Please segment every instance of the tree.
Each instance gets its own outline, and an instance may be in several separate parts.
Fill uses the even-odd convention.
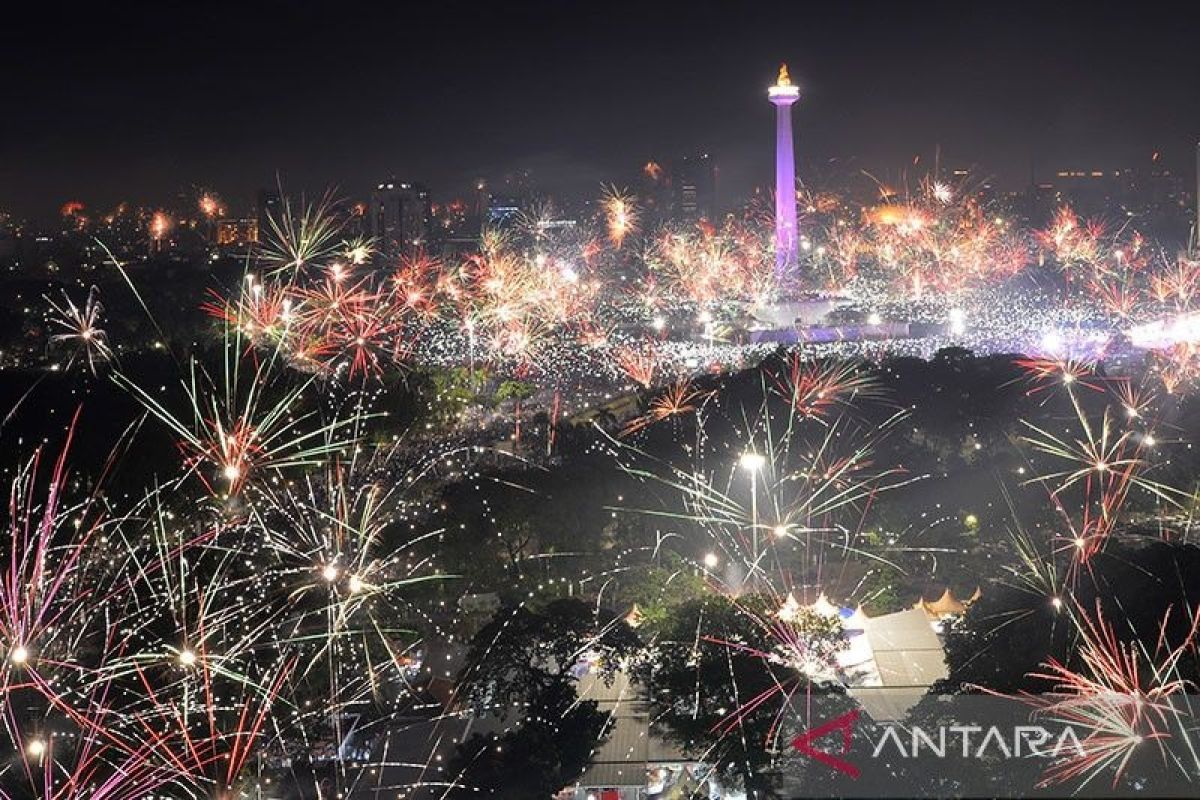
[[[670,735],[685,751],[714,765],[727,781],[739,783],[750,793],[771,794],[774,780],[771,774],[785,753],[796,723],[802,716],[798,708],[812,692],[823,696],[840,691],[811,677],[815,661],[829,660],[844,644],[839,621],[799,609],[787,622],[778,616],[778,603],[766,596],[744,596],[734,601],[722,595],[710,595],[678,605],[663,623],[653,626],[656,641],[638,670],[642,682],[652,687],[651,698]]]
[[[431,368],[419,371],[412,378],[418,396],[425,405],[425,413],[430,423],[439,429],[453,428],[470,407],[478,403],[479,394],[486,382],[486,373],[468,370],[465,366],[441,369]]]
[[[1069,615],[1079,610],[1093,617],[1098,611],[1117,624],[1114,631],[1123,642],[1157,643],[1164,618],[1163,641],[1168,647],[1179,647],[1188,633],[1191,613],[1200,605],[1200,549],[1194,545],[1181,545],[1151,540],[1110,542],[1080,573],[1073,588],[1057,599],[1022,585],[992,584],[950,631],[945,644],[951,691],[976,686],[1002,692],[1028,691],[1043,692],[1052,689],[1045,681],[1029,677],[1051,658],[1074,668],[1084,668],[1075,654],[1076,628]],[[1193,682],[1200,678],[1200,655],[1179,662],[1180,677]]]
[[[510,380],[506,380],[501,382],[495,393],[494,399],[496,403],[502,403],[508,400],[513,400],[520,401],[532,397],[536,390],[535,386],[527,382]]]
[[[560,682],[549,686],[528,710],[522,724],[502,735],[477,733],[458,747],[448,771],[464,787],[459,794],[476,798],[480,793],[516,800],[533,800],[547,798],[578,778],[586,767],[592,752],[603,736],[608,715],[599,711],[594,701],[579,701],[570,685]]]
[[[627,581],[622,596],[626,603],[636,606],[640,613],[640,621],[650,630],[657,630],[681,604],[698,599],[709,591],[703,578],[679,555],[665,550],[662,557],[662,565],[649,565],[634,573],[632,580]]]
[[[597,654],[601,672],[607,680],[616,672],[622,660],[634,654],[640,646],[639,638],[623,620],[580,599],[564,598],[551,601],[539,609],[524,604],[502,608],[473,638],[459,686],[476,704],[491,703],[500,708],[503,716],[512,708],[540,703],[544,695],[556,691],[559,684],[574,685],[570,671],[586,653]]]
[[[901,572],[892,565],[883,563],[871,567],[864,577],[861,592],[865,600],[865,611],[873,616],[878,616],[905,610],[909,605],[901,596],[897,587],[903,584],[904,578]]]
[[[640,641],[625,621],[584,601],[566,597],[537,608],[525,604],[502,608],[472,640],[466,665],[460,677],[460,691],[480,709],[491,706],[502,719],[510,719],[515,708],[523,711],[512,729],[502,735],[476,735],[459,747],[452,768],[462,785],[498,796],[516,798],[546,798],[579,776],[596,744],[603,738],[607,717],[594,702],[579,702],[572,669],[586,652],[597,656],[603,679],[610,680],[622,662],[639,649]]]

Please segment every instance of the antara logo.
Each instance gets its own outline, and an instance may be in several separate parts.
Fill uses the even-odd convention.
[[[849,752],[852,739],[853,726],[860,714],[857,708],[793,738],[792,745],[795,750],[816,760],[853,778],[858,778],[861,772],[856,766],[843,758]],[[841,750],[837,756],[815,748],[813,742],[836,731],[841,733]]]
[[[955,757],[972,758],[1026,758],[1030,757],[1057,758],[1086,755],[1086,751],[1074,730],[1068,725],[1057,733],[1039,725],[993,726],[965,725],[944,726],[928,729],[916,726],[906,729],[890,726],[883,729],[873,748],[871,759],[889,755],[907,759]],[[791,745],[797,752],[853,778],[858,778],[862,771],[845,757],[850,753],[854,727],[860,713],[857,708],[794,737]],[[818,741],[831,736],[841,747],[835,752],[817,747]]]

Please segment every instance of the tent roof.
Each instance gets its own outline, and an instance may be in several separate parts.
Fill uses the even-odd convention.
[[[952,593],[949,588],[946,588],[938,599],[931,603],[926,604],[927,608],[937,616],[952,614],[961,614],[965,612],[965,606]]]
[[[808,607],[816,613],[826,616],[839,616],[839,611],[838,607],[830,602],[824,593],[821,593],[817,599]]]
[[[941,642],[933,631],[924,610],[916,608],[909,610],[867,619],[865,630],[879,678],[878,684],[850,688],[849,693],[862,703],[866,711],[878,722],[902,719],[907,712],[925,693],[931,684],[948,676]]]

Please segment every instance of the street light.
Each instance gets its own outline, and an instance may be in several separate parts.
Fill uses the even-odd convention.
[[[744,469],[754,472],[761,470],[766,465],[766,458],[761,454],[751,451],[747,451],[740,456],[739,461],[739,465]]]
[[[709,569],[715,569],[719,563],[719,558],[715,553],[709,552],[703,557],[704,565]]]
[[[739,457],[739,465],[750,474],[751,492],[751,532],[753,561],[750,576],[757,567],[760,555],[758,525],[757,498],[757,476],[766,464],[766,457],[754,451],[746,451]]]

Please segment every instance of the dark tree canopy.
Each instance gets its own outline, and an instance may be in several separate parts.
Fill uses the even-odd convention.
[[[1166,620],[1164,643],[1171,648],[1181,645],[1190,627],[1192,615],[1200,604],[1200,547],[1153,540],[1116,541],[1092,558],[1058,608],[1052,598],[1019,585],[999,583],[989,587],[947,637],[948,688],[959,689],[979,686],[996,691],[1050,691],[1050,683],[1028,676],[1051,658],[1074,668],[1081,668],[1076,651],[1075,627],[1066,617],[1071,604],[1093,616],[1098,609],[1122,642],[1143,642],[1152,651]],[[1200,676],[1200,656],[1194,651],[1179,663],[1180,677],[1195,682]]]
[[[768,791],[775,780],[770,773],[778,764],[776,754],[787,750],[789,727],[810,694],[829,695],[837,690],[814,684],[780,657],[780,638],[769,629],[779,604],[766,596],[744,596],[735,602],[724,596],[714,594],[680,604],[653,628],[654,640],[639,671],[642,681],[652,688],[652,698],[669,735],[687,752],[701,756],[724,774],[752,791]],[[813,619],[797,627],[792,635],[812,642],[814,649],[837,648],[842,638],[837,620]]]
[[[500,736],[493,734],[475,734],[459,747],[447,770],[465,788],[451,796],[478,797],[481,792],[487,796],[525,800],[544,800],[579,777],[587,765],[590,754],[601,740],[608,716],[598,710],[595,701],[578,701],[573,688],[563,682],[550,685],[526,711],[526,717],[520,725]]]

